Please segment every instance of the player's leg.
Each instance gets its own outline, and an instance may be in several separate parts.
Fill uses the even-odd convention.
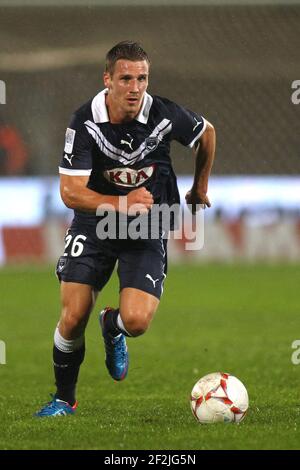
[[[87,323],[96,298],[94,289],[90,285],[71,282],[65,282],[61,281],[61,297],[62,307],[60,319],[54,334],[53,359],[55,382],[57,390],[52,400],[35,415],[39,417],[73,414],[77,406],[75,395],[75,391],[80,367],[84,359],[85,351],[85,345],[84,334]]]
[[[85,343],[84,334],[90,313],[94,305],[96,296],[93,287],[89,285],[72,282],[65,282],[61,281],[61,301],[62,305],[61,316],[54,335],[53,359],[55,379],[57,390],[55,394],[56,398],[68,402],[72,407],[75,403],[75,390],[80,366],[84,359],[85,351]]]
[[[100,322],[104,338],[106,354],[106,366],[112,378],[119,381],[124,379],[128,373],[129,358],[125,336],[138,336],[144,333],[148,327],[159,304],[159,300],[155,297],[138,289],[132,288],[126,288],[121,291],[120,298],[120,309],[105,308],[100,314]],[[120,310],[123,313],[121,318]]]
[[[106,308],[99,316],[105,343],[106,355],[106,365],[111,376],[116,380],[121,380],[126,377],[128,369],[128,354],[125,336],[138,336],[144,333],[149,326],[159,303],[163,290],[163,284],[166,276],[167,264],[166,250],[167,240],[160,239],[128,243],[126,249],[120,253],[118,271],[120,282],[120,305],[118,309]]]
[[[60,257],[57,264],[56,273],[61,285],[61,292],[62,308],[60,320],[55,332],[53,353],[55,378],[57,389],[53,402],[42,409],[38,416],[46,416],[73,412],[71,405],[76,406],[75,399],[75,388],[80,366],[84,358],[85,349],[84,338],[84,333],[87,322],[95,301],[95,292],[100,292],[111,276],[116,260],[116,256],[107,241],[99,241],[94,225],[79,224],[74,218],[71,228],[66,233],[64,255]],[[65,409],[55,410],[61,406]]]

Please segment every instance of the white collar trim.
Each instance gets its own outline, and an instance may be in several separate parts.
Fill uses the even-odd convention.
[[[102,123],[109,122],[109,117],[105,101],[105,96],[108,90],[107,88],[100,92],[94,97],[92,101],[91,106],[93,117],[94,123]],[[134,119],[143,124],[147,124],[149,115],[153,100],[152,96],[145,92],[143,103],[139,114]]]
[[[141,123],[143,124],[147,124],[151,107],[153,102],[153,97],[146,92],[145,93],[142,106],[140,111],[138,115],[137,115],[135,119]]]
[[[108,90],[104,89],[95,96],[92,101],[91,107],[92,109],[93,119],[95,123],[100,123],[109,122],[109,118],[108,113],[105,102],[105,94],[106,96]]]

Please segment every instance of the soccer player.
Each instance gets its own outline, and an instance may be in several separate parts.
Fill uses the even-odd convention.
[[[36,415],[41,417],[73,414],[77,406],[75,392],[80,366],[84,360],[85,348],[84,332],[97,295],[109,280],[117,261],[120,286],[119,308],[105,308],[100,314],[99,319],[105,346],[107,370],[114,380],[124,380],[128,370],[128,356],[126,337],[135,337],[145,333],[158,307],[166,275],[167,257],[167,240],[161,226],[158,238],[99,237],[98,223],[106,214],[97,215],[97,207],[113,212],[119,225],[117,235],[120,231],[121,215],[129,213],[129,221],[139,213],[149,216],[154,203],[171,205],[180,202],[176,180],[170,157],[170,143],[174,139],[196,151],[196,159],[194,181],[191,189],[186,196],[186,201],[195,211],[195,204],[211,207],[207,194],[208,181],[215,153],[215,132],[213,126],[200,115],[186,109],[165,98],[147,94],[150,64],[147,54],[138,43],[125,41],[116,45],[107,53],[104,80],[105,89],[76,111],[66,132],[64,151],[59,169],[61,197],[66,206],[74,210],[74,218],[65,238],[65,250],[57,265],[57,275],[60,281],[62,309],[60,319],[54,335],[53,359],[56,390],[53,400],[44,406]]]

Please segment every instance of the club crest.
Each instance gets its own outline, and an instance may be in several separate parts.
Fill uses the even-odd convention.
[[[146,149],[152,151],[156,149],[159,143],[159,141],[158,137],[149,137],[145,139]]]
[[[63,271],[66,265],[67,259],[64,257],[60,257],[57,265],[57,270],[60,274]]]

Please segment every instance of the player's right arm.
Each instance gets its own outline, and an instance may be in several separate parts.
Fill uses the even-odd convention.
[[[154,201],[151,193],[144,188],[139,188],[130,192],[127,196],[118,196],[101,194],[88,188],[87,184],[90,176],[75,176],[63,174],[60,174],[60,191],[62,199],[65,205],[70,208],[93,213],[95,214],[99,206],[105,210],[114,209],[115,211],[130,212],[133,207],[137,211],[143,212],[143,206],[148,210],[151,208]]]
[[[64,151],[59,168],[60,178],[60,189],[61,197],[66,206],[73,209],[95,214],[100,205],[102,210],[112,210],[131,213],[130,207],[135,206],[136,211],[145,212],[149,210],[154,202],[151,194],[144,188],[140,188],[132,191],[126,196],[122,196],[101,194],[87,187],[88,182],[91,174],[93,165],[92,150],[94,143],[84,124],[87,117],[84,113],[84,107],[73,115],[70,124],[66,131]]]

